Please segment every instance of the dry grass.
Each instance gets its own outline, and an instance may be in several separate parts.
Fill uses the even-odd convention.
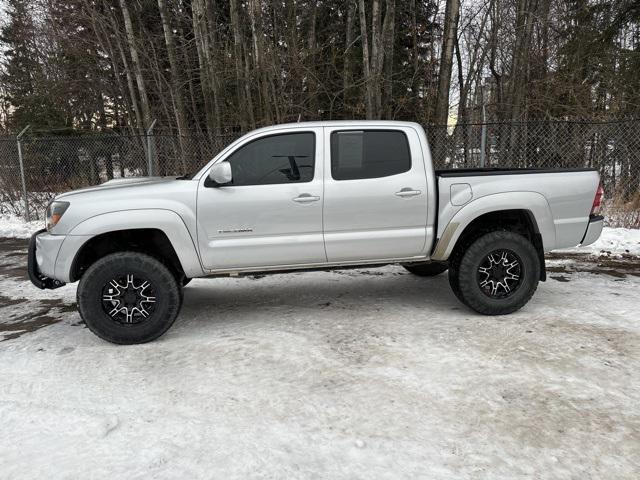
[[[640,228],[640,191],[625,201],[622,195],[616,195],[609,201],[604,204],[603,213],[605,217],[605,223],[609,226],[613,227],[636,228]]]

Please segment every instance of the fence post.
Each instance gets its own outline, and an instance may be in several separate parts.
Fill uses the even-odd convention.
[[[487,129],[486,124],[486,114],[485,107],[483,101],[482,110],[482,120],[481,135],[480,158],[480,168],[485,168],[486,144]]]
[[[155,172],[153,157],[152,146],[152,132],[157,120],[155,118],[147,130],[146,133],[147,146],[148,176],[153,176]]]
[[[24,204],[24,218],[26,222],[30,222],[30,217],[29,204],[27,194],[26,182],[24,165],[23,161],[21,145],[21,138],[26,132],[30,127],[28,124],[16,137],[17,141],[18,156],[22,187],[23,198]]]

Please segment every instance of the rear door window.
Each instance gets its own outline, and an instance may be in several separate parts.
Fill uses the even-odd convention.
[[[332,178],[336,180],[348,180],[378,178],[404,173],[411,169],[411,159],[408,141],[404,132],[395,130],[366,130],[360,131],[347,130],[332,132],[330,140],[331,146],[331,166]]]

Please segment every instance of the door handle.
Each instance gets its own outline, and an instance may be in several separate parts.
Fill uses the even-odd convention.
[[[293,201],[299,203],[308,203],[317,201],[321,198],[318,196],[313,196],[307,193],[304,193],[297,197],[293,198]]]
[[[403,197],[410,197],[420,195],[422,192],[419,190],[414,190],[410,188],[406,187],[395,193],[396,196]]]

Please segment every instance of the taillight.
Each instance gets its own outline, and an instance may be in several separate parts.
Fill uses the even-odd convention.
[[[599,184],[598,188],[595,195],[592,207],[591,212],[592,215],[596,215],[600,213],[600,210],[603,202],[604,194],[604,190],[601,184]]]

